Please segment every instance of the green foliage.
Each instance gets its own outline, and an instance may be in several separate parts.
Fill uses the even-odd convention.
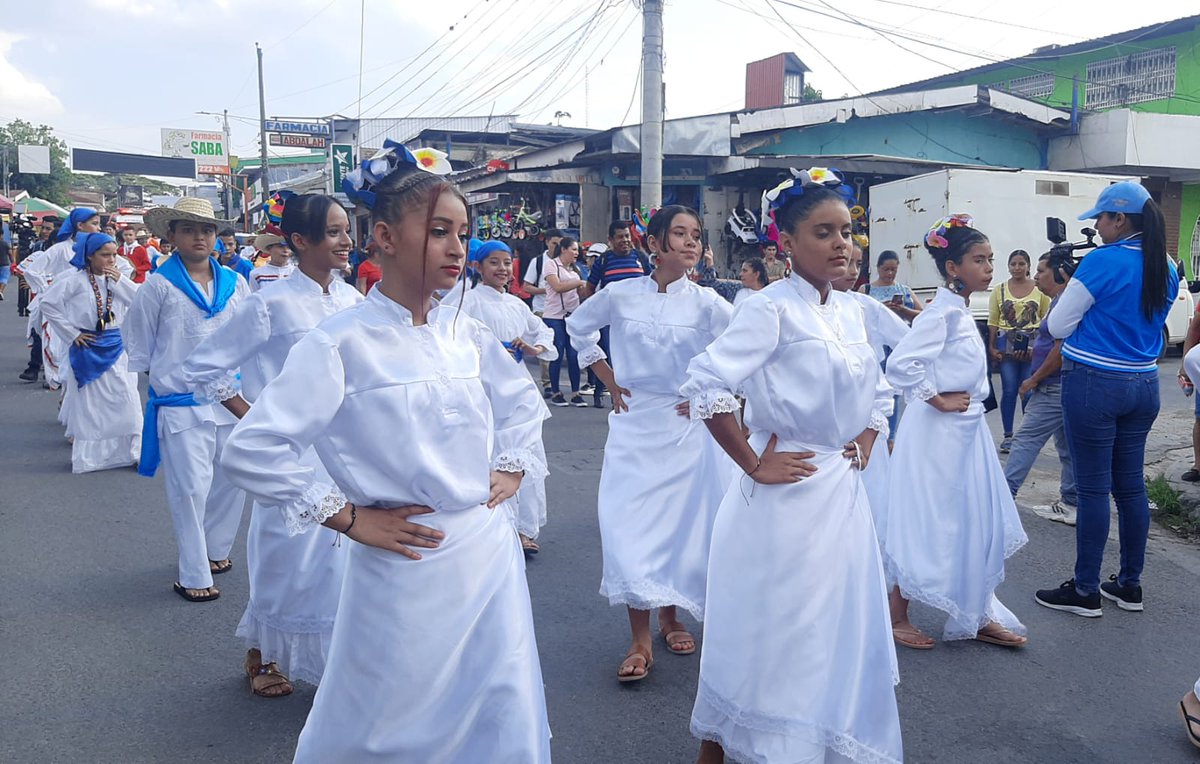
[[[42,198],[63,206],[71,204],[67,193],[71,183],[72,174],[69,169],[66,143],[54,136],[52,128],[46,125],[35,126],[24,120],[16,119],[0,129],[0,151],[8,152],[9,188],[27,190],[31,196]],[[17,172],[17,145],[46,145],[50,146],[51,173],[47,175],[35,174],[22,174]]]
[[[823,100],[823,94],[821,90],[815,88],[806,82],[804,86],[801,102],[804,103],[814,102]]]
[[[1185,537],[1194,537],[1200,534],[1200,519],[1185,502],[1184,498],[1180,492],[1171,486],[1163,473],[1146,482],[1147,495],[1150,501],[1152,514],[1159,523]]]
[[[143,185],[146,196],[154,194],[179,194],[179,188],[173,185],[141,176],[124,174],[120,175],[107,174],[101,175],[93,175],[73,174],[71,185],[72,190],[100,191],[105,195],[106,205],[110,210],[115,207],[115,200],[119,185]]]

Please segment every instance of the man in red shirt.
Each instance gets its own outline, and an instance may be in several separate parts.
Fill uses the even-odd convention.
[[[130,226],[121,231],[121,244],[118,250],[118,254],[126,258],[133,265],[135,272],[132,280],[136,283],[143,283],[151,267],[149,256],[145,248],[137,243],[135,230]]]

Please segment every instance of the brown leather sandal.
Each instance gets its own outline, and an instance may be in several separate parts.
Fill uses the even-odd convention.
[[[895,643],[906,648],[917,650],[926,650],[933,649],[936,643],[933,639],[914,626],[909,625],[904,627],[892,626],[892,634]],[[929,641],[920,641],[923,639]]]
[[[1029,640],[1025,637],[1017,634],[993,622],[984,627],[984,629],[993,629],[990,633],[980,630],[974,639],[988,644],[1011,648],[1018,648],[1024,646]]]
[[[247,653],[245,669],[250,681],[250,686],[253,694],[260,697],[269,698],[277,698],[289,696],[293,691],[293,687],[286,675],[279,671],[276,663],[261,664],[261,652],[254,648]],[[277,692],[271,692],[277,688],[281,689]]]
[[[622,683],[627,683],[641,681],[647,677],[654,662],[652,658],[646,653],[636,648],[632,648],[629,652],[619,667],[617,677],[618,681]],[[636,666],[632,662],[639,658],[644,662],[643,674],[634,674],[622,675],[619,671],[629,665],[636,670]]]
[[[1197,733],[1200,728],[1200,719],[1188,714],[1186,705],[1182,699],[1180,702],[1180,713],[1185,723],[1190,742],[1199,749],[1200,747],[1200,734]]]
[[[667,644],[669,651],[674,654],[683,656],[692,654],[696,652],[696,641],[693,635],[684,627],[682,623],[676,622],[666,627],[660,627],[660,632]],[[692,642],[692,647],[685,649],[681,649],[677,646],[686,642]]]

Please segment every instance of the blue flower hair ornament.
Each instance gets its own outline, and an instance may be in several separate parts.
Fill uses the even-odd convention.
[[[827,188],[835,191],[849,206],[855,203],[854,191],[837,169],[814,167],[806,170],[790,169],[791,177],[762,194],[760,224],[764,232],[775,223],[775,212],[785,204],[789,199],[801,196],[808,191],[818,188]]]
[[[452,169],[446,153],[430,148],[423,148],[412,151],[402,144],[386,138],[382,149],[369,159],[362,161],[360,167],[347,174],[342,180],[342,190],[354,202],[373,210],[377,200],[377,193],[374,189],[386,179],[398,172],[409,173],[413,168],[437,175],[448,175]]]

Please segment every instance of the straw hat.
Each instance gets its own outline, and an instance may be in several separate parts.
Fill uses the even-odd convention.
[[[283,237],[272,233],[263,233],[257,235],[254,240],[253,245],[255,249],[261,252],[265,251],[268,247],[279,244],[284,244],[286,243]]]
[[[146,225],[155,236],[162,237],[168,236],[170,223],[174,221],[184,221],[211,224],[220,228],[229,224],[229,221],[217,219],[211,202],[205,199],[197,197],[184,197],[177,202],[173,208],[161,207],[153,208],[145,213],[144,218]]]

